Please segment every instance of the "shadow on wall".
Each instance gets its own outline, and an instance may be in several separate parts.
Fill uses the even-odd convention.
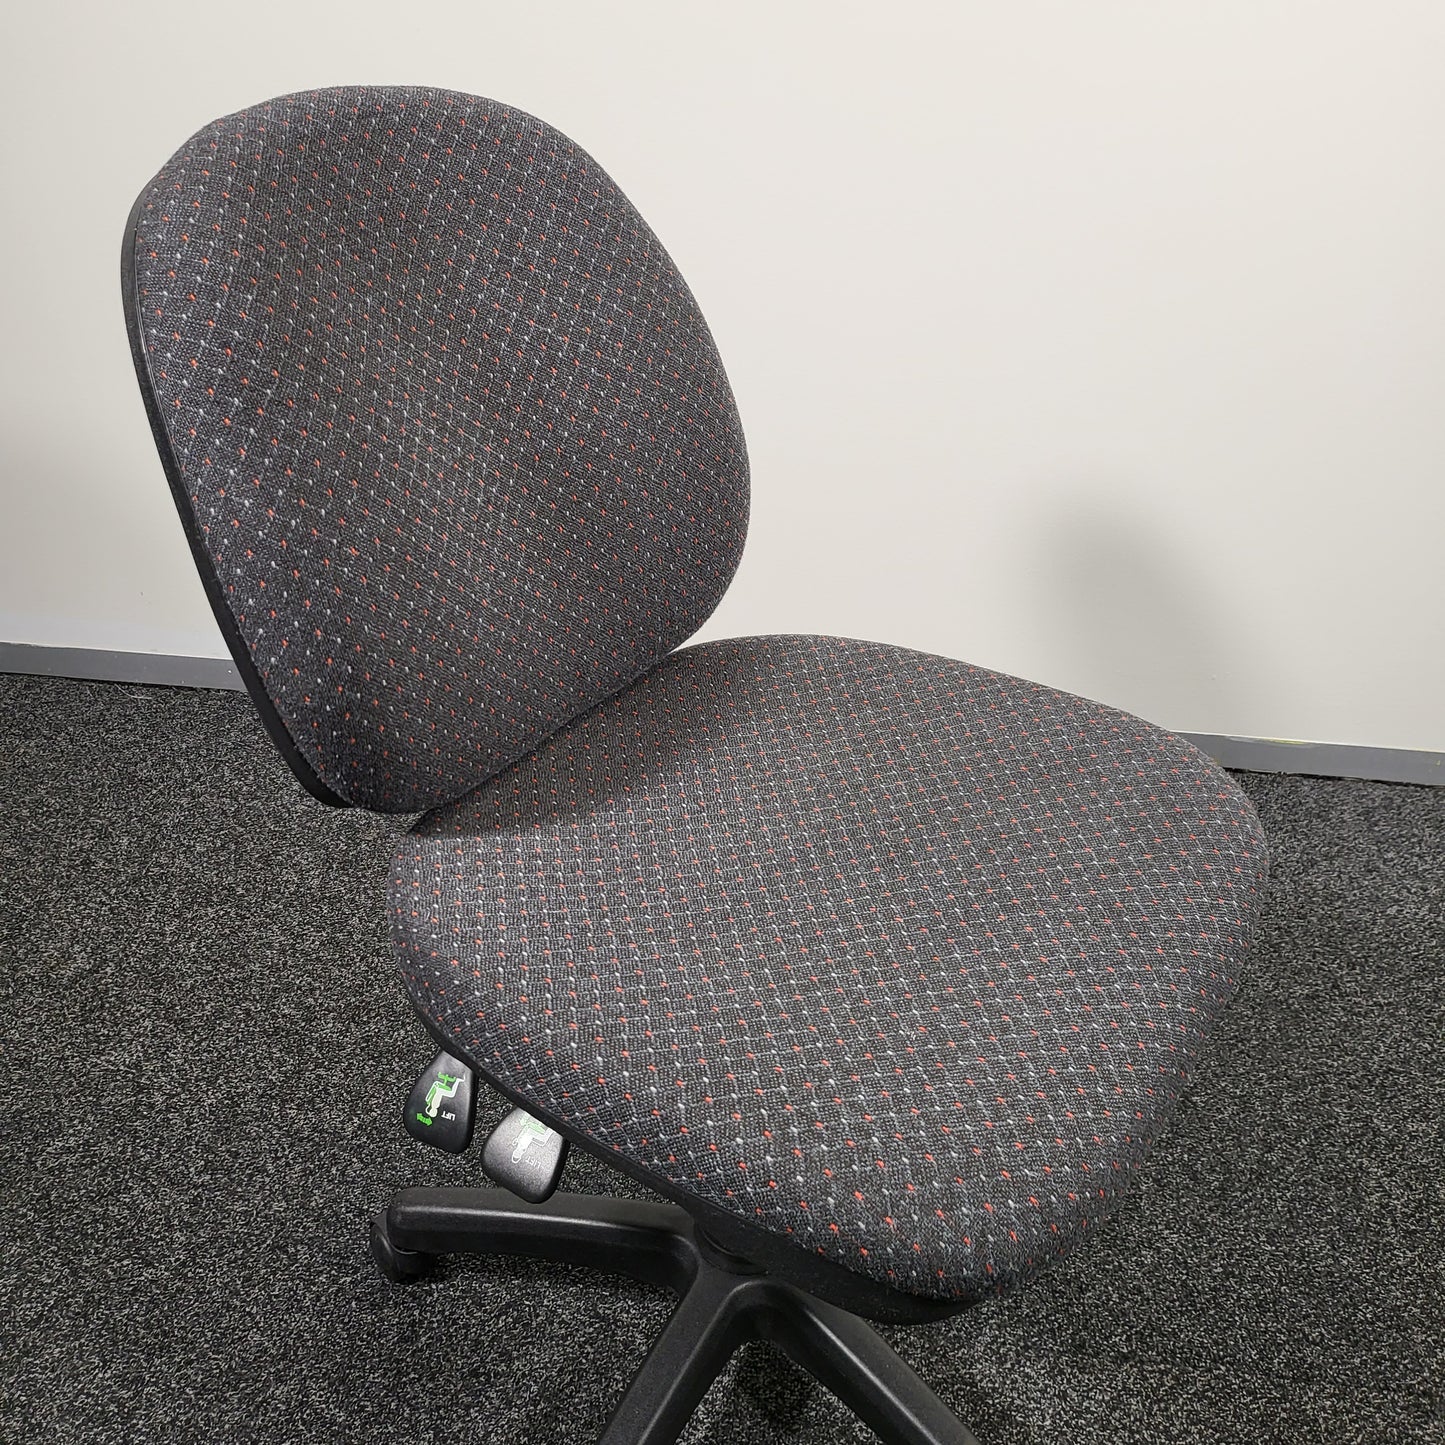
[[[1027,539],[1018,551],[1028,559],[1027,606],[1051,664],[1049,682],[1135,713],[1162,726],[1197,732],[1229,732],[1238,719],[1255,714],[1271,673],[1258,630],[1249,625],[1243,592],[1231,588],[1232,551],[1225,523],[1200,507],[1194,544],[1184,548],[1177,539],[1177,525],[1140,506],[1137,493],[1091,483],[1043,494]],[[1211,554],[1221,558],[1218,568],[1208,565]]]

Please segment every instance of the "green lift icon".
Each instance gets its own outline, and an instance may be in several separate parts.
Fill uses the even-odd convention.
[[[455,1097],[462,1081],[461,1076],[439,1073],[436,1079],[431,1085],[427,1093],[424,1110],[416,1113],[417,1121],[430,1127],[440,1110],[443,1103]],[[445,1118],[453,1118],[452,1114],[446,1114]]]

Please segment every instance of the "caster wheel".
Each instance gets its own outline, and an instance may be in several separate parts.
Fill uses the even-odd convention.
[[[389,1235],[386,1209],[377,1211],[372,1217],[369,1236],[370,1252],[378,1270],[385,1278],[394,1283],[407,1283],[423,1278],[430,1273],[434,1262],[433,1256],[417,1252],[403,1250],[396,1247]]]

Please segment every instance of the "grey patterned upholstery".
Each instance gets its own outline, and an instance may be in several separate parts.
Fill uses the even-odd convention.
[[[1103,705],[939,657],[841,639],[780,637],[713,643],[682,651],[457,803],[428,815],[398,855],[390,896],[394,939],[415,1005],[454,1046],[520,1099],[636,1166],[683,1203],[697,1199],[910,1294],[964,1300],[1020,1282],[1103,1218],[1167,1119],[1216,1013],[1233,995],[1268,863],[1258,819],[1235,783],[1190,744]]]
[[[1025,1279],[1102,1219],[1166,1120],[1214,1017],[1236,988],[1268,863],[1257,819],[1235,784],[1187,743],[1113,709],[961,663],[886,646],[824,638],[754,638],[673,651],[708,616],[736,568],[746,527],[748,466],[729,386],[696,304],[655,237],[591,157],[542,122],[489,101],[431,89],[351,88],[283,97],[203,128],[145,189],[131,218],[123,278],[136,365],[163,461],[216,615],[268,726],[301,780],[322,796],[395,813],[435,806],[400,847],[390,897],[393,936],[405,983],[428,1026],[500,1088],[666,1194],[899,1299],[962,1302]]]
[[[587,706],[628,683],[688,637],[712,611],[736,568],[746,530],[748,466],[726,374],[693,298],[649,227],[588,154],[536,118],[475,97],[418,88],[350,88],[283,97],[208,125],[183,146],[142,193],[133,217],[135,318],[173,486],[227,632],[248,658],[289,739],[324,785],[343,799],[387,812],[410,812],[457,797]]]

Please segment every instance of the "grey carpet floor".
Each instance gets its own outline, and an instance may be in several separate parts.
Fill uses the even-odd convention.
[[[396,823],[322,808],[301,794],[239,695],[0,677],[0,1128],[0,1439],[9,1442],[384,1442],[388,1445],[589,1441],[668,1311],[667,1296],[620,1280],[520,1261],[453,1262],[423,1285],[393,1288],[376,1276],[366,1253],[366,1218],[398,1185],[478,1179],[476,1166],[411,1144],[398,1125],[404,1090],[430,1053],[390,967],[380,891]],[[1245,774],[1277,855],[1263,931],[1241,994],[1139,1190],[1091,1244],[1022,1292],[941,1324],[887,1333],[988,1445],[1445,1441],[1445,791]],[[812,1445],[872,1438],[781,1357],[762,1346],[746,1349],[710,1393],[685,1439],[693,1445]],[[574,1158],[568,1188],[631,1193],[600,1165]]]

